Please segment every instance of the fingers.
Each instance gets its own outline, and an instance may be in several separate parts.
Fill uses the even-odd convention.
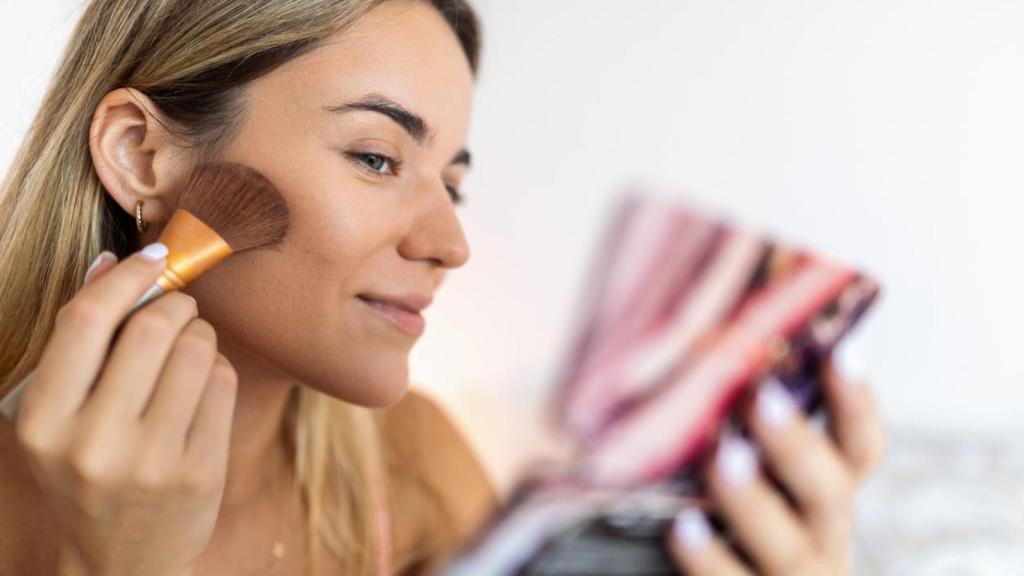
[[[163,369],[165,361],[186,325],[197,316],[198,311],[194,298],[176,291],[160,297],[146,306],[128,320],[114,347],[91,396],[87,400],[82,412],[86,418],[118,419],[139,418]],[[195,345],[190,341],[185,345]]]
[[[185,457],[195,469],[206,470],[213,472],[221,470],[226,465],[237,390],[237,374],[231,364],[222,354],[218,354],[188,433],[185,450]]]
[[[216,332],[210,324],[202,319],[197,318],[190,321],[176,341],[163,369],[149,403],[143,414],[143,423],[150,445],[180,459],[184,450],[187,431],[195,415],[197,407],[202,397],[218,354]]]
[[[758,471],[758,455],[749,443],[739,440],[727,440],[721,445],[707,475],[710,496],[740,546],[761,574],[834,573],[849,565],[849,543],[852,532],[854,491],[880,460],[884,451],[884,434],[877,407],[867,387],[843,378],[829,359],[823,367],[822,376],[830,410],[829,426],[836,441],[814,428],[778,381],[768,381],[760,388],[748,423],[754,440],[760,448],[760,458],[782,487],[772,484]],[[724,543],[715,537],[700,515],[680,515],[675,533],[681,537],[670,546],[673,555],[689,575],[746,573],[746,568]]]
[[[719,536],[715,534],[703,513],[696,509],[683,509],[676,518],[669,538],[668,547],[672,557],[687,576],[751,576],[751,572],[741,563]]]
[[[118,258],[112,252],[105,250],[95,258],[88,268],[83,280],[83,286],[87,285],[92,281],[103,275],[107,271],[116,265]]]
[[[794,405],[788,392],[776,380],[770,380],[759,388],[753,416],[750,422],[754,435],[762,449],[765,461],[794,497],[815,539],[815,543],[830,551],[843,549],[848,543],[852,524],[852,508],[855,486],[851,474],[837,449],[826,435],[818,433]]]
[[[718,449],[708,475],[710,493],[718,509],[744,549],[758,566],[767,574],[793,574],[805,561],[811,551],[812,545],[800,520],[782,496],[759,471],[758,458],[752,446],[743,440],[730,439],[723,442]]]
[[[115,328],[147,290],[158,278],[165,266],[166,248],[161,244],[154,244],[128,258],[84,287],[58,312],[53,332],[42,354],[32,385],[26,389],[19,419],[26,421],[25,426],[32,427],[35,421],[44,422],[63,421],[80,408],[105,359],[106,351]],[[152,248],[158,245],[162,250]]]
[[[886,443],[884,429],[878,407],[868,386],[857,378],[847,378],[840,374],[833,362],[830,358],[825,363],[822,376],[830,411],[830,430],[840,448],[857,484],[861,484],[877,466],[884,456]]]

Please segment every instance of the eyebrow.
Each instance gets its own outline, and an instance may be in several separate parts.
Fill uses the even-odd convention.
[[[409,110],[391,98],[377,93],[370,93],[355,101],[333,106],[324,106],[325,110],[331,113],[343,114],[354,111],[366,111],[375,112],[386,116],[403,128],[418,144],[423,145],[433,131],[422,117]],[[471,166],[471,155],[468,150],[463,149],[455,155],[449,165],[460,165]]]

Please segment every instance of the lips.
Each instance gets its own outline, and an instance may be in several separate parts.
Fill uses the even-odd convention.
[[[423,300],[410,302],[406,300],[400,301],[398,305],[388,302],[374,299],[365,295],[357,295],[358,299],[367,305],[370,310],[406,333],[415,337],[421,336],[425,329],[425,320],[417,310],[412,310],[403,306],[423,308],[427,305]]]
[[[389,296],[370,294],[361,294],[357,296],[364,300],[374,301],[405,310],[417,314],[430,305],[432,301],[432,296],[426,295],[413,294],[404,296]]]

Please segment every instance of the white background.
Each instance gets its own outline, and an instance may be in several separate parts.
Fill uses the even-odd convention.
[[[1013,0],[713,1],[476,0],[485,24],[485,52],[471,139],[475,165],[461,216],[472,247],[471,261],[451,276],[427,315],[428,330],[412,357],[414,381],[442,397],[465,426],[500,484],[507,484],[518,462],[549,445],[537,427],[547,387],[574,326],[575,304],[609,208],[621,184],[639,180],[699,201],[796,242],[815,246],[865,267],[883,282],[887,293],[856,338],[891,428],[1015,436],[1024,430],[1024,382],[1019,325],[1024,317],[1021,214],[1024,210],[1024,4]],[[26,129],[81,6],[68,0],[0,1],[0,169],[6,168]]]

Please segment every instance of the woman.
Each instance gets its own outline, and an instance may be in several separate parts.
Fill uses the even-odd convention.
[[[9,178],[0,210],[0,390],[7,391],[37,366],[16,427],[4,422],[0,488],[0,574],[185,575],[428,573],[475,530],[497,501],[480,465],[447,416],[425,397],[408,391],[407,356],[416,336],[388,321],[370,301],[408,296],[426,305],[449,270],[466,263],[470,251],[457,215],[458,186],[471,160],[465,145],[478,53],[477,19],[462,0],[208,0],[96,0],[87,8]],[[800,507],[794,510],[764,483],[744,445],[723,451],[721,473],[711,470],[716,499],[762,574],[833,574],[845,571],[853,489],[878,459],[881,443],[877,415],[867,391],[829,378],[837,442],[815,435],[778,395],[766,394],[759,433],[769,464],[776,465]],[[214,157],[256,167],[280,188],[292,215],[288,236],[277,249],[240,252],[179,293],[167,294],[134,315],[112,347],[109,343],[115,326],[160,271],[166,251],[155,240],[175,208],[182,183],[198,161]],[[691,574],[750,574],[706,529],[704,518],[686,513],[671,544],[675,559]]]

